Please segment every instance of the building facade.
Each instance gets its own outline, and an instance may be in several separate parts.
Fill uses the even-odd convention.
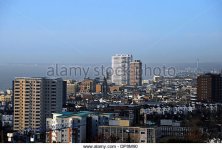
[[[222,100],[222,76],[218,74],[206,74],[198,76],[197,81],[197,99],[201,101],[216,102],[221,102]]]
[[[46,129],[46,143],[82,143],[86,142],[87,121],[87,118],[89,114],[88,112],[83,112],[75,113],[69,112],[66,112],[62,113],[53,113],[53,117],[51,118],[47,118]]]
[[[14,98],[13,103],[14,101],[14,116],[13,120],[14,124],[14,130],[17,131],[23,132],[23,131],[28,129],[34,131],[38,129],[45,129],[45,124],[46,118],[51,116],[51,113],[60,112],[62,111],[62,104],[64,100],[65,96],[64,95],[64,83],[62,79],[58,78],[59,79],[37,78],[16,78],[13,82]]]
[[[139,127],[121,126],[99,126],[99,134],[102,139],[101,141],[105,143],[155,143],[156,141],[156,133],[157,133],[155,128],[143,128]]]
[[[129,85],[130,77],[130,63],[132,60],[132,55],[128,55],[122,54],[118,55],[118,54],[114,56],[112,56],[112,83],[114,83],[116,85]]]
[[[88,93],[95,92],[95,84],[94,80],[87,78],[83,80],[80,84],[80,92],[83,93]]]
[[[67,97],[70,96],[76,95],[77,90],[78,86],[77,87],[77,82],[73,80],[64,80],[66,81],[67,89]]]
[[[118,113],[93,113],[95,114],[90,114],[87,118],[87,131],[86,129],[87,137],[87,142],[92,142],[97,141],[98,137],[98,127],[104,125],[109,125],[110,122],[109,121],[113,118],[117,117],[118,115]]]
[[[135,60],[131,62],[130,63],[130,85],[135,86],[141,86],[142,84],[142,62],[139,60]]]
[[[2,123],[3,128],[4,126],[8,126],[12,127],[13,125],[13,115],[2,115],[2,121],[1,119]]]

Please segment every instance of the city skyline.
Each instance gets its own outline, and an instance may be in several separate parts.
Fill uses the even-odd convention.
[[[29,1],[22,0],[18,1],[1,1],[0,3],[2,8],[0,18],[1,23],[0,30],[0,48],[2,57],[0,63],[86,63],[110,63],[109,57],[114,54],[119,53],[129,53],[140,59],[144,62],[153,63],[165,63],[194,62],[197,58],[205,62],[221,62],[222,45],[220,41],[222,38],[222,23],[221,8],[222,4],[220,0],[202,0],[192,1],[190,0],[181,2],[175,1],[142,1],[138,2],[133,0],[125,2],[116,0],[107,2],[101,1],[68,1],[64,2],[58,1]]]
[[[39,149],[40,143],[69,143],[70,148],[85,149],[142,149],[150,147],[150,143],[222,143],[222,58],[222,0],[186,0],[182,1],[174,0],[77,0],[0,0],[0,136],[0,143],[34,143],[38,143],[36,148]],[[59,149],[69,148],[64,145]],[[162,149],[167,149],[166,145]]]
[[[51,77],[55,76],[56,77],[62,77],[66,79],[70,79],[81,80],[85,78],[83,77],[89,77],[94,78],[93,74],[97,74],[100,76],[104,76],[105,71],[111,67],[111,62],[108,64],[74,64],[40,64],[6,64],[1,64],[0,71],[0,77],[1,75],[0,84],[0,90],[5,90],[9,88],[12,88],[12,83],[10,82],[16,78],[14,77],[48,77],[47,73],[51,73],[51,68],[55,69],[54,70],[54,75],[50,75]],[[155,68],[158,69],[160,68],[162,72],[161,74],[164,74],[163,70],[169,68],[175,68],[176,73],[180,72],[181,71],[195,71],[197,66],[196,61],[192,63],[183,64],[185,63],[171,64],[170,62],[169,64],[155,63],[143,63],[143,67],[142,65],[143,70],[147,70],[145,69],[148,68],[147,73],[143,72],[143,79],[151,79]],[[198,63],[199,71],[202,71],[206,73],[220,73],[221,71],[221,67],[222,67],[220,63],[202,63],[201,61]],[[73,72],[70,74],[68,70],[67,75],[68,76],[60,76],[63,67],[65,67],[69,70],[73,68],[71,67],[80,67],[80,70],[77,68],[77,73]],[[151,69],[151,73],[150,74],[149,69]],[[81,70],[82,74],[80,76],[80,72]],[[111,55],[110,57],[110,62],[111,60]],[[99,75],[98,73],[99,70]]]

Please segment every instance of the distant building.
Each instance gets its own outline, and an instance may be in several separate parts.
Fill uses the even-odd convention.
[[[140,141],[140,127],[117,126],[99,126],[99,134],[102,138],[102,142],[107,143],[139,143]]]
[[[202,134],[203,133],[203,129],[201,128],[196,128],[196,129],[192,127],[185,127],[181,126],[181,121],[177,121],[169,119],[161,119],[160,121],[160,125],[161,126],[157,127],[157,131],[159,134],[159,138],[168,137],[176,137],[182,139],[186,138],[188,136],[196,130],[200,133]]]
[[[118,115],[118,113],[96,113],[94,114],[90,114],[90,116],[88,116],[87,121],[87,128],[86,132],[87,138],[86,137],[87,141],[87,142],[91,142],[96,141],[96,140],[98,137],[98,127],[104,125],[109,125],[109,121],[114,117],[117,117]]]
[[[0,103],[1,101],[10,102],[12,99],[12,91],[11,90],[7,90],[7,92],[5,93],[0,94]]]
[[[102,93],[103,97],[107,95],[108,91],[108,87],[106,78],[104,76],[104,79],[100,81],[100,82],[96,84],[96,88],[95,92],[98,93]]]
[[[96,93],[101,93],[102,91],[102,84],[98,83],[97,85],[96,83]]]
[[[102,139],[102,142],[107,143],[155,143],[156,141],[156,129],[154,128],[144,128],[138,127],[120,126],[99,126],[99,134]]]
[[[166,137],[171,137],[184,138],[189,135],[191,134],[192,130],[192,128],[191,127],[187,127],[171,126],[161,126],[157,128],[157,129],[161,136],[161,138]]]
[[[1,119],[2,123],[3,128],[4,126],[8,126],[12,127],[13,125],[13,115],[2,115],[2,121]]]
[[[106,109],[112,112],[119,112],[121,117],[124,118],[128,119],[130,121],[130,125],[138,125],[140,122],[140,107],[135,105],[131,105],[117,104],[110,104],[108,108]],[[117,116],[116,118],[118,118]]]
[[[130,85],[135,86],[141,86],[142,84],[142,62],[139,60],[135,60],[131,62],[130,63]]]
[[[62,110],[62,105],[65,100],[64,100],[66,97],[64,91],[64,85],[65,85],[62,79],[60,78],[56,79],[40,78],[16,78],[13,83],[14,95],[14,120],[13,118],[14,124],[14,130],[22,132],[27,129],[34,131],[41,128],[41,129],[45,129],[45,120],[46,118],[51,116],[51,113],[61,112]]]
[[[109,119],[110,121],[113,117],[114,118],[118,116],[118,113],[101,113],[100,115],[99,113],[99,118],[98,119],[99,125],[109,125]]]
[[[132,55],[128,55],[122,54],[118,55],[118,54],[114,56],[112,56],[112,83],[114,83],[116,85],[129,85],[130,77],[130,71],[129,73],[130,67],[130,63],[132,60]]]
[[[119,92],[121,87],[123,86],[119,86],[115,85],[113,86],[109,86],[109,90],[111,94],[112,93]]]
[[[88,93],[95,92],[95,84],[94,80],[87,78],[83,80],[80,84],[80,92],[83,93]]]
[[[138,143],[156,143],[158,138],[159,138],[160,135],[157,129],[158,128],[152,127],[154,128],[149,127],[151,128],[140,128],[140,142]]]
[[[181,122],[179,121],[177,121],[169,119],[161,119],[160,122],[160,126],[176,126],[180,127],[181,126]]]
[[[164,79],[163,78],[162,76],[158,76],[154,75],[153,78],[153,82],[158,82]]]
[[[109,120],[109,126],[130,126],[131,124],[130,120],[128,119],[116,118],[112,118],[114,119]]]
[[[221,75],[217,74],[206,74],[198,76],[197,81],[197,99],[201,101],[216,102],[222,101],[222,79]]]
[[[73,80],[65,80],[67,84],[67,96],[71,96],[76,95],[77,89],[77,83]]]

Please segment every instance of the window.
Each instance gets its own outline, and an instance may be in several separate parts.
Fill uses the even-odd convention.
[[[142,130],[141,134],[145,134],[144,130],[143,132]]]

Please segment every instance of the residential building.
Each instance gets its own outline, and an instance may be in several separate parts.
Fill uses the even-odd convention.
[[[67,84],[67,96],[71,96],[76,95],[77,89],[77,82],[76,82],[73,80],[65,80]]]
[[[112,118],[114,119],[109,120],[109,126],[130,126],[131,124],[130,120],[128,119],[116,118]]]
[[[4,126],[8,126],[12,127],[13,125],[13,115],[2,115],[2,121],[1,119],[2,123],[3,128]]]
[[[107,96],[108,91],[108,87],[106,78],[104,76],[104,79],[99,81],[96,85],[96,89],[95,92],[97,93],[101,93],[103,97]]]
[[[155,128],[146,128],[140,127],[122,126],[99,126],[99,134],[102,139],[101,141],[105,143],[155,143],[156,141],[157,133]]]
[[[159,134],[157,130],[155,129],[157,128],[140,128],[140,142],[138,143],[156,143],[157,141],[158,136],[159,138]]]
[[[130,77],[130,71],[129,73],[130,67],[130,63],[132,60],[132,55],[118,54],[114,56],[112,56],[112,83],[114,83],[116,85],[129,85]]]
[[[97,85],[96,83],[96,93],[101,93],[102,91],[102,84],[98,83]]]
[[[42,78],[29,78],[24,77],[20,78],[16,78],[13,82],[14,98],[14,119],[13,117],[14,125],[14,130],[17,131],[23,132],[23,131],[28,129],[34,131],[41,129],[45,129],[45,122],[46,118],[51,116],[51,113],[61,112],[62,110],[62,105],[66,96],[64,94],[64,83],[62,79],[60,78],[56,79]]]
[[[207,73],[209,74],[206,74],[198,76],[197,81],[197,99],[201,101],[216,102],[221,102],[222,100],[222,76],[219,74],[213,74]]]
[[[159,130],[161,137],[171,137],[184,138],[189,135],[192,131],[193,130],[189,127],[172,126],[171,126],[161,126],[156,130]]]
[[[80,92],[83,93],[90,93],[95,91],[95,84],[94,80],[87,78],[83,80],[80,84]]]
[[[142,62],[139,60],[135,60],[131,62],[130,63],[130,85],[135,86],[141,86],[142,84]]]
[[[157,129],[159,133],[161,138],[164,137],[175,137],[183,139],[187,137],[189,135],[194,131],[194,129],[199,131],[201,133],[203,133],[203,129],[201,128],[199,128],[195,129],[195,126],[194,128],[190,127],[185,127],[181,126],[181,121],[177,121],[169,119],[161,119],[160,121],[160,125]]]
[[[102,138],[102,142],[107,143],[139,143],[140,141],[140,127],[136,127],[122,126],[99,126],[99,134]]]
[[[85,143],[86,141],[87,120],[87,118],[90,113],[91,112],[80,112],[76,113],[70,112],[65,112],[61,113],[53,113],[53,114],[52,118],[47,118],[46,129],[46,143]]]
[[[114,85],[112,86],[110,86],[109,89],[110,93],[120,92],[122,86]]]
[[[98,137],[98,127],[104,125],[109,125],[111,119],[117,117],[118,117],[118,113],[94,113],[90,114],[87,118],[87,131],[86,129],[87,137],[87,142],[89,142],[96,141],[96,140]]]

